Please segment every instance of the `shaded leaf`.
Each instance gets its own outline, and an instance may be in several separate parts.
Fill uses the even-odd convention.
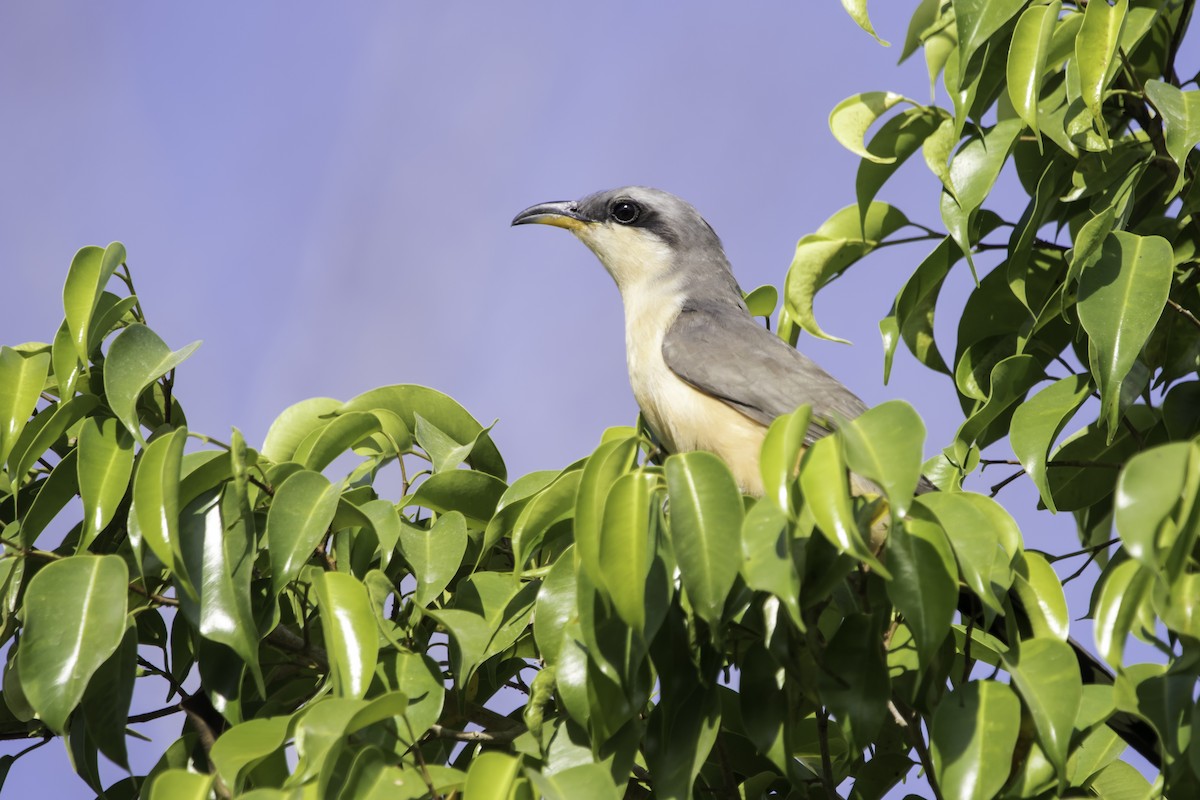
[[[91,417],[85,420],[79,436],[77,468],[79,492],[83,502],[83,526],[77,550],[84,551],[112,519],[125,495],[132,472],[134,457],[133,441],[116,419]]]
[[[1086,375],[1072,375],[1055,382],[1016,407],[1009,428],[1009,435],[1014,453],[1040,493],[1043,502],[1051,512],[1057,512],[1047,473],[1047,460],[1050,448],[1081,405],[1090,396],[1091,383]]]
[[[1146,95],[1162,117],[1164,123],[1167,152],[1177,165],[1179,172],[1175,182],[1166,199],[1174,196],[1185,183],[1185,164],[1188,156],[1200,141],[1200,90],[1185,92],[1170,84],[1157,80],[1150,80],[1145,83]]]
[[[461,513],[452,511],[439,517],[429,529],[421,528],[401,519],[400,552],[412,568],[417,584],[413,600],[420,605],[427,606],[436,600],[459,569],[466,551],[468,538],[466,521]]]

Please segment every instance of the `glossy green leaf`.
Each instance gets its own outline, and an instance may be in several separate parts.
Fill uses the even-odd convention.
[[[365,586],[355,576],[327,571],[314,584],[322,617],[322,627],[326,650],[329,654],[335,694],[339,696],[360,698],[365,695],[377,662],[379,647],[379,638],[369,597]]]
[[[1173,518],[1178,505],[1189,502],[1188,483],[1195,483],[1198,457],[1195,445],[1185,442],[1174,442],[1138,453],[1127,461],[1118,478],[1114,503],[1114,523],[1127,552],[1151,570],[1158,570],[1183,520]]]
[[[583,763],[549,774],[540,770],[526,768],[525,773],[536,788],[540,796],[548,800],[620,800],[622,795],[613,784],[611,773],[603,763]]]
[[[1020,726],[1020,701],[1009,686],[992,680],[982,680],[965,683],[949,693],[936,708],[931,725],[930,748],[934,768],[943,796],[966,800],[988,800],[997,794],[1008,778],[1012,755],[1017,742]]]
[[[49,373],[51,357],[48,353],[26,355],[4,345],[0,350],[0,465],[6,461],[13,450],[35,407],[46,382]]]
[[[1108,570],[1104,578],[1096,605],[1094,630],[1097,652],[1114,668],[1121,664],[1126,639],[1137,623],[1143,601],[1146,597],[1154,574],[1145,568],[1137,560],[1127,560]]]
[[[884,114],[890,109],[903,102],[913,103],[903,96],[890,92],[866,92],[846,98],[834,108],[829,117],[829,127],[835,138],[847,149],[864,159],[881,163],[887,163],[895,157],[877,155],[866,148],[864,141],[868,129]]]
[[[1061,6],[1060,0],[1054,0],[1046,5],[1036,4],[1029,7],[1021,14],[1014,30],[1007,61],[1007,90],[1014,109],[1031,129],[1035,136],[1039,136],[1038,119],[1038,104],[1040,92],[1045,75],[1052,36],[1057,25]]]
[[[356,715],[369,705],[368,701],[353,698],[325,697],[308,705],[293,723],[291,729],[298,757],[298,763],[284,786],[298,786],[311,780],[321,774],[326,763],[335,761],[344,745],[349,725]]]
[[[291,405],[274,420],[269,428],[260,453],[275,463],[280,463],[292,460],[297,449],[304,440],[316,430],[328,425],[334,412],[343,404],[334,398],[317,397],[307,399]]]
[[[922,145],[922,155],[926,165],[947,191],[953,194],[954,188],[950,177],[949,162],[959,139],[954,119],[948,115],[943,117],[937,127],[925,140]],[[955,200],[953,196],[941,199],[943,203]]]
[[[104,386],[108,404],[113,412],[131,434],[140,442],[144,442],[137,412],[137,400],[148,386],[175,368],[193,353],[201,342],[194,342],[177,351],[171,351],[158,335],[145,325],[133,324],[123,330],[111,343],[104,367]]]
[[[92,316],[88,341],[88,350],[91,354],[100,346],[104,339],[124,320],[128,317],[130,322],[135,321],[130,313],[139,301],[135,295],[120,297],[108,292],[102,292]]]
[[[413,600],[421,606],[428,606],[437,599],[460,567],[467,548],[468,534],[465,518],[458,512],[450,512],[439,517],[430,528],[421,528],[401,520],[400,549],[402,555],[411,567],[417,584]]]
[[[749,588],[770,593],[784,605],[796,626],[801,630],[806,628],[800,606],[800,578],[792,554],[792,535],[787,514],[775,504],[765,499],[753,506],[746,514],[741,533],[742,553],[741,574]]]
[[[110,657],[102,663],[89,682],[81,702],[88,738],[95,742],[97,749],[116,764],[128,770],[129,764],[126,731],[138,665],[137,660],[138,634],[135,625],[128,625],[119,645]]]
[[[577,493],[582,474],[581,470],[575,470],[563,474],[548,487],[533,497],[523,508],[514,525],[511,537],[515,568],[521,569],[541,544],[546,533],[555,524],[570,517],[575,511]]]
[[[1027,354],[1018,354],[1002,359],[991,368],[987,400],[960,425],[953,447],[953,454],[957,463],[961,463],[967,458],[967,449],[975,443],[986,444],[988,428],[1008,409],[1023,398],[1028,391],[1041,380],[1044,374],[1043,367],[1034,356]]]
[[[454,672],[461,685],[466,685],[475,670],[486,660],[508,649],[525,633],[533,609],[538,587],[536,581],[522,584],[511,573],[479,572],[457,584],[454,608],[426,612],[445,627],[452,639],[451,658]]]
[[[15,490],[40,458],[78,422],[93,411],[99,404],[99,399],[93,395],[81,395],[42,410],[23,430],[9,456],[9,464]]]
[[[97,536],[111,521],[128,488],[134,462],[134,448],[132,439],[120,426],[116,419],[91,417],[85,420],[79,435],[77,467],[79,490],[83,503],[83,526],[77,550],[86,550]]]
[[[1125,412],[1130,424],[1128,428],[1122,425],[1109,443],[1104,424],[1097,421],[1068,436],[1052,454],[1050,459],[1064,464],[1049,471],[1049,483],[1057,509],[1075,511],[1096,504],[1112,493],[1119,473],[1110,465],[1124,462],[1140,449],[1145,432],[1158,422],[1156,415],[1144,405],[1133,405]]]
[[[46,564],[29,582],[24,601],[24,629],[17,655],[23,692],[40,719],[52,730],[62,733],[69,715],[79,703],[92,676],[120,645],[126,629],[128,569],[120,557],[83,555],[63,558]]]
[[[1107,423],[1111,442],[1119,419],[1121,387],[1163,311],[1170,289],[1172,277],[1173,253],[1170,243],[1158,236],[1144,237],[1118,230],[1105,239],[1099,261],[1080,276],[1078,308],[1080,322],[1097,352],[1092,369],[1100,391],[1102,404],[1101,416]]]
[[[643,635],[646,624],[646,584],[650,574],[650,566],[656,547],[655,502],[662,502],[657,491],[661,481],[658,474],[638,471],[621,476],[612,486],[606,499],[601,532],[599,563],[602,585],[618,615],[636,634]],[[697,535],[709,533],[708,529],[703,529]],[[737,503],[740,511],[740,494]]]
[[[48,478],[40,483],[37,494],[20,521],[20,534],[22,546],[31,547],[39,535],[78,492],[78,475],[76,467],[78,458],[78,447],[65,455]]]
[[[1047,461],[1050,449],[1066,425],[1093,390],[1087,375],[1073,375],[1059,380],[1038,392],[1015,409],[1009,428],[1009,436],[1014,453],[1040,493],[1042,500],[1051,512],[1057,512],[1047,473]]]
[[[778,417],[771,423],[762,445],[759,465],[764,487],[764,498],[769,499],[782,511],[790,513],[793,507],[792,496],[804,443],[807,436],[811,418],[811,405],[804,404],[792,413]]]
[[[1052,566],[1041,554],[1025,550],[1015,566],[1016,571],[1013,588],[1029,620],[1034,636],[1045,638],[1050,637],[1064,641],[1068,639],[1070,619],[1067,604],[1062,585]]]
[[[550,667],[556,666],[565,640],[565,631],[572,618],[578,617],[577,610],[576,576],[574,566],[572,545],[556,560],[543,580],[536,602],[533,620],[533,631],[540,653]]]
[[[410,499],[409,504],[423,507],[439,513],[460,511],[471,526],[484,529],[495,512],[499,500],[506,488],[504,482],[489,474],[472,470],[454,470],[434,474],[421,483]]]
[[[468,461],[473,469],[486,473],[503,481],[506,476],[506,469],[501,455],[482,425],[454,400],[441,392],[423,386],[402,384],[377,388],[353,398],[342,407],[342,412],[384,410],[397,414],[410,432],[415,429],[417,413],[457,442],[476,442]]]
[[[744,512],[740,493],[727,467],[717,456],[701,451],[670,456],[665,465],[670,510],[670,535],[685,591],[697,615],[714,626],[721,620],[726,600],[738,573],[738,562],[741,551],[740,534]]]
[[[370,435],[380,431],[380,422],[375,415],[363,412],[348,412],[334,417],[329,423],[314,430],[298,445],[290,460],[302,464],[305,468],[319,472],[330,464],[339,456]]]
[[[603,577],[600,568],[600,545],[605,502],[613,483],[633,467],[638,448],[638,440],[634,438],[621,438],[601,444],[588,459],[583,469],[576,500],[575,523],[575,559],[595,585],[601,585]]]
[[[988,608],[997,613],[1001,612],[1002,598],[1012,584],[1013,576],[1010,561],[1020,547],[1020,534],[1015,522],[1004,509],[991,499],[978,494],[960,492],[956,493],[927,493],[914,502],[933,516],[945,531],[953,549],[963,578],[970,588]]]
[[[69,269],[63,292],[63,300],[67,324],[76,353],[80,361],[86,364],[89,360],[88,346],[91,321],[102,291],[114,272],[125,259],[125,249],[120,243],[114,242],[104,249],[94,246],[82,247],[74,257]]]
[[[72,340],[71,332],[64,320],[54,338],[51,351],[52,365],[52,371],[58,386],[57,392],[60,399],[67,399],[73,396],[82,368]]]
[[[1026,4],[1026,0],[955,0],[954,6],[959,45],[961,50],[961,62],[965,71],[970,68],[973,55],[1019,11]]]
[[[273,716],[248,720],[224,731],[212,746],[209,757],[226,785],[232,788],[240,788],[243,776],[245,772],[280,749],[286,740],[291,720],[289,716]]]
[[[938,110],[925,107],[915,107],[888,119],[871,139],[868,149],[884,160],[878,161],[864,159],[860,161],[856,174],[855,191],[860,213],[864,217],[881,188],[896,171],[938,128],[944,117]]]
[[[999,122],[980,137],[970,139],[952,158],[949,168],[949,178],[954,197],[942,196],[942,218],[954,241],[967,256],[968,262],[974,271],[972,256],[974,239],[970,222],[991,191],[1015,141],[1023,126],[1021,119],[1006,119]]]
[[[1078,65],[1081,97],[1102,130],[1106,128],[1102,114],[1102,103],[1104,91],[1117,66],[1117,52],[1128,9],[1128,0],[1119,0],[1113,5],[1105,2],[1088,3],[1075,42],[1075,61]]]
[[[305,470],[292,474],[278,486],[267,516],[266,531],[272,574],[272,593],[277,596],[298,574],[326,533],[336,511],[340,489],[319,473]]]
[[[873,27],[869,18],[867,7],[867,0],[842,0],[843,7],[859,27],[872,36],[880,44],[884,46],[890,46],[888,42],[882,39],[876,32]]]
[[[1168,154],[1175,162],[1179,170],[1175,183],[1168,194],[1168,199],[1176,194],[1183,185],[1186,177],[1185,166],[1188,156],[1200,141],[1200,90],[1184,91],[1168,83],[1157,80],[1150,80],[1145,83],[1145,93],[1163,119],[1165,140]]]
[[[149,800],[208,800],[214,779],[212,775],[199,773],[182,768],[172,768],[159,773],[154,779],[149,791]]]
[[[520,761],[512,756],[496,751],[488,751],[473,759],[469,768],[463,794],[463,800],[509,800],[520,771]]]
[[[867,564],[886,578],[891,576],[888,570],[878,562],[865,543],[851,503],[845,460],[842,455],[841,437],[829,436],[817,441],[807,449],[801,464],[800,483],[806,507],[813,515],[822,533],[839,551],[853,556]]]
[[[767,284],[756,288],[744,296],[744,301],[752,316],[768,318],[773,314],[778,304],[779,292],[774,286]]]
[[[887,584],[888,596],[912,631],[922,667],[929,664],[940,649],[950,629],[958,598],[958,570],[951,547],[941,526],[916,516],[909,516],[899,525],[893,525],[889,533],[886,562],[894,579]]]
[[[1039,742],[1061,777],[1060,788],[1066,784],[1066,763],[1071,737],[1082,700],[1082,683],[1078,663],[1070,644],[1055,638],[1033,638],[1022,641],[1014,659],[1005,658],[1006,666],[1018,691],[1029,709],[1036,728]]]
[[[179,428],[155,438],[142,452],[133,481],[133,508],[141,535],[146,543],[161,562],[175,570],[180,559],[179,522],[180,506],[179,487],[182,472],[183,452],[187,437],[186,428]]]
[[[938,349],[934,335],[934,316],[936,304],[944,282],[951,269],[962,258],[961,249],[947,236],[918,266],[897,296],[889,316],[880,322],[881,332],[886,327],[894,332],[890,338],[885,337],[885,354],[884,383],[889,380],[894,352],[899,341],[903,340],[910,351],[920,362],[931,369],[949,374],[949,369]]]
[[[908,403],[896,399],[877,405],[839,427],[843,442],[846,463],[852,472],[872,481],[883,489],[894,515],[901,517],[906,513],[921,476],[925,430],[922,419]]]

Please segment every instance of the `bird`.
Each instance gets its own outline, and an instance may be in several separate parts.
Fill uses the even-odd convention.
[[[867,409],[865,403],[836,378],[752,318],[717,233],[691,204],[663,190],[642,186],[630,186],[589,195],[580,200],[542,203],[523,210],[513,220],[512,225],[543,224],[566,228],[593,251],[616,284],[624,304],[626,350],[630,387],[650,429],[669,454],[701,450],[716,454],[727,464],[742,492],[755,496],[764,493],[758,454],[771,421],[809,402],[813,413],[804,445],[830,433],[837,420],[853,419]],[[858,494],[878,494],[878,488],[853,475],[852,486]]]
[[[664,190],[643,186],[629,186],[590,194],[578,200],[539,203],[516,214],[511,225],[542,224],[568,229],[593,252],[616,283],[624,304],[626,351],[630,385],[648,427],[669,454],[702,450],[714,453],[726,463],[743,493],[758,497],[764,493],[758,458],[770,422],[808,402],[813,416],[805,438],[805,447],[832,432],[838,423],[861,415],[868,407],[857,395],[811,360],[752,318],[717,233],[691,204]],[[1156,733],[1142,720],[1120,711],[1108,720],[1109,726],[1154,765],[1161,764]],[[1111,685],[1114,677],[1092,654],[1071,638],[1083,682]],[[877,485],[851,473],[851,489],[856,495],[880,495]],[[937,490],[922,476],[917,494]],[[998,619],[990,627],[992,633],[1008,641]],[[964,597],[959,609],[974,617],[970,598]],[[881,540],[872,529],[872,550]]]

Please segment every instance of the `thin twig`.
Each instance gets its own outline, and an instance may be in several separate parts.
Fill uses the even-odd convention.
[[[1022,475],[1025,474],[1025,470],[1022,468],[1015,472],[991,487],[990,494],[989,496],[994,498],[999,492],[1003,488],[1014,481]]]
[[[429,727],[429,734],[435,737],[473,743],[486,743],[495,744],[511,742],[525,731],[524,726],[518,726],[511,729],[493,732],[483,731],[467,731],[449,728],[436,723]]]
[[[894,701],[888,701],[888,707],[898,725],[905,730],[917,754],[931,789],[938,800],[942,800],[942,794],[934,773],[932,761],[919,727],[898,709]],[[913,713],[914,719],[917,714]]]
[[[151,592],[134,582],[129,584],[128,588],[136,593],[140,594],[145,597],[164,606],[177,607],[179,604],[177,600]]]
[[[829,798],[838,798],[833,777],[832,763],[828,743],[828,711],[823,705],[817,715],[818,738],[822,765],[822,782]]]
[[[1119,543],[1119,539],[1114,538],[1105,542],[1087,547],[1073,552],[1058,555],[1042,553],[1049,563],[1051,563],[1082,555],[1093,555],[1102,550]]]
[[[1195,326],[1200,329],[1200,320],[1189,310],[1184,307],[1174,300],[1168,299],[1166,304],[1181,314]]]

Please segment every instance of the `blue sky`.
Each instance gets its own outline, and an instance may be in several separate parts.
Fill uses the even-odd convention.
[[[193,429],[223,438],[233,424],[258,443],[275,415],[299,399],[320,395],[345,399],[380,384],[421,383],[448,392],[486,423],[499,418],[494,434],[513,475],[565,465],[591,451],[605,426],[632,423],[637,412],[626,380],[619,296],[592,254],[562,230],[508,227],[513,215],[526,206],[629,183],[656,185],[690,199],[720,233],[744,289],[782,281],[796,240],[853,199],[856,158],[833,142],[825,121],[834,104],[859,90],[892,89],[925,101],[930,94],[921,56],[895,68],[912,3],[876,2],[875,27],[896,45],[882,49],[850,21],[837,2],[614,2],[580,4],[416,3],[23,4],[9,9],[0,32],[0,274],[5,298],[0,343],[50,339],[61,318],[61,286],[70,257],[79,246],[123,240],[148,321],[173,348],[201,338],[205,344],[180,370],[176,386]],[[916,405],[930,428],[929,455],[948,442],[962,417],[950,383],[899,353],[890,386],[884,386],[877,325],[904,279],[931,247],[918,245],[881,252],[819,296],[816,311],[825,329],[853,340],[854,347],[806,340],[800,346],[871,403],[901,396]],[[68,770],[61,744],[53,743],[15,765],[8,787],[72,798],[87,791]],[[918,159],[881,195],[924,223],[938,228],[936,184]],[[938,331],[948,352],[969,277],[961,272],[951,278]],[[1071,519],[1038,517],[1028,544],[1069,549]],[[1020,520],[1029,520],[1035,494],[1017,484],[1001,495]],[[165,743],[179,731],[174,719],[140,728]]]

